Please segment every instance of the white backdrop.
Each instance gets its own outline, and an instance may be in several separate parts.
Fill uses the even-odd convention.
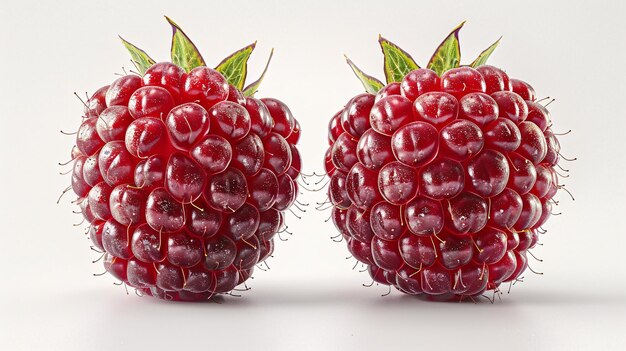
[[[356,2],[201,1],[186,5],[171,1],[132,2],[59,1],[47,3],[24,1],[0,2],[2,47],[0,51],[0,183],[2,187],[0,209],[0,348],[7,350],[54,350],[167,349],[348,350],[413,349],[437,347],[464,350],[501,347],[511,350],[617,350],[626,348],[626,279],[624,219],[626,190],[625,173],[626,87],[623,63],[626,52],[626,7],[621,1],[596,1],[585,5],[568,1],[464,2],[445,1],[360,1]],[[56,197],[69,183],[69,176],[59,177],[57,162],[67,160],[72,141],[57,131],[77,129],[83,107],[71,93],[93,90],[115,79],[114,73],[130,66],[127,54],[117,38],[118,33],[162,61],[167,58],[171,30],[163,18],[164,13],[177,21],[196,43],[209,63],[216,64],[229,53],[257,39],[259,43],[251,61],[250,78],[257,77],[272,46],[277,51],[259,96],[275,96],[288,103],[304,129],[301,144],[305,172],[321,171],[327,121],[349,98],[363,90],[341,56],[346,53],[363,69],[382,78],[382,56],[376,42],[379,32],[409,51],[418,62],[425,63],[438,43],[460,20],[469,20],[460,34],[465,63],[501,35],[505,37],[490,62],[533,84],[539,95],[558,99],[550,106],[557,131],[575,130],[561,140],[564,154],[578,157],[578,161],[568,165],[573,178],[563,180],[576,196],[576,202],[559,193],[561,216],[551,218],[543,247],[535,251],[545,262],[530,261],[545,276],[526,275],[526,281],[494,304],[428,303],[393,293],[383,299],[384,287],[365,288],[360,285],[371,281],[366,273],[353,272],[345,245],[331,242],[332,224],[323,221],[329,214],[310,210],[302,220],[287,219],[294,234],[287,243],[278,241],[270,272],[258,272],[242,298],[227,297],[222,304],[174,304],[125,294],[123,287],[113,286],[111,277],[92,277],[104,269],[89,262],[96,258],[80,229],[71,226],[77,219],[68,197],[56,206]],[[300,199],[307,202],[323,201],[323,193],[312,193]]]

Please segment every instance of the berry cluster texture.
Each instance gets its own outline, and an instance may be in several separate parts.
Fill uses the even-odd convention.
[[[104,267],[111,275],[144,294],[170,300],[202,300],[232,290],[251,276],[255,266],[270,256],[274,248],[273,238],[283,223],[283,213],[296,200],[297,184],[294,180],[300,173],[300,157],[296,147],[300,134],[299,125],[286,105],[277,99],[246,96],[219,72],[202,64],[187,71],[175,63],[163,62],[149,65],[141,75],[125,75],[95,92],[87,101],[72,156],[74,163],[71,185],[83,214],[90,225],[89,234],[96,249],[104,252]]]
[[[537,230],[550,216],[553,197],[559,187],[554,167],[559,159],[560,144],[551,129],[551,118],[547,109],[537,101],[533,87],[520,80],[512,79],[501,69],[486,64],[474,68],[467,66],[452,68],[440,74],[430,69],[421,68],[410,71],[401,81],[387,84],[375,94],[366,93],[355,96],[330,121],[328,135],[329,147],[326,154],[326,170],[330,178],[328,193],[331,201],[333,222],[345,239],[349,251],[359,261],[365,264],[375,282],[393,286],[403,293],[441,298],[461,298],[481,295],[487,290],[497,289],[500,284],[517,280],[527,267],[527,251],[537,244]]]

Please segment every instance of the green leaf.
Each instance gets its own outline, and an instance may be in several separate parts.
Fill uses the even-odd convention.
[[[173,33],[171,47],[171,59],[173,63],[183,68],[187,72],[197,67],[206,65],[201,55],[196,47],[178,25],[166,16],[165,17],[172,27]]]
[[[396,45],[379,35],[379,42],[384,55],[384,70],[387,83],[400,82],[407,74],[413,70],[420,68],[410,55]]]
[[[228,83],[233,85],[239,90],[243,89],[247,73],[247,63],[250,56],[255,47],[256,42],[239,50],[225,58],[215,69],[221,73],[227,79]]]
[[[502,37],[499,38],[499,39],[481,53],[470,65],[470,66],[474,68],[485,64],[490,56],[494,51],[499,44]]]
[[[373,77],[366,74],[355,65],[348,57],[344,55],[348,64],[351,68],[357,77],[361,82],[366,91],[371,94],[376,94],[379,90],[383,88],[384,84],[377,79]]]
[[[428,67],[434,71],[439,75],[452,68],[459,67],[460,63],[461,55],[458,35],[465,22],[465,21],[452,30],[452,31],[443,41],[436,50],[429,62]]]
[[[259,87],[263,80],[268,68],[273,55],[274,49],[272,49],[265,67],[260,77],[255,81],[247,86],[243,91],[244,96],[248,97],[252,97],[257,91]]]
[[[120,36],[120,38],[123,44],[129,52],[131,56],[132,61],[136,67],[140,74],[144,74],[148,68],[152,66],[156,62],[151,58],[150,58],[146,52],[132,44],[127,41]]]

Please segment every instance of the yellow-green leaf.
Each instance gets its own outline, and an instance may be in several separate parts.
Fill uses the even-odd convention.
[[[239,90],[243,89],[247,73],[247,63],[250,56],[255,47],[256,42],[239,50],[225,58],[215,69],[221,73],[227,80],[231,84]]]
[[[379,41],[384,57],[384,70],[387,83],[400,82],[407,74],[413,70],[420,68],[410,55],[396,45],[379,35]]]
[[[132,44],[127,41],[120,36],[120,38],[123,44],[129,52],[131,56],[132,61],[136,67],[140,74],[144,74],[148,68],[152,66],[156,62],[151,58],[150,58],[146,52]]]
[[[499,44],[502,37],[500,37],[500,38],[486,49],[472,62],[470,66],[475,68],[476,67],[486,64],[487,61],[490,56],[494,51]]]
[[[383,88],[384,84],[377,79],[373,77],[366,74],[361,70],[346,56],[345,57],[347,62],[357,77],[361,82],[366,91],[371,94],[376,94],[379,90]]]
[[[181,67],[188,72],[194,68],[201,66],[206,66],[206,65],[201,55],[196,47],[186,34],[181,29],[176,23],[166,16],[165,17],[172,27],[173,33],[171,47],[171,59],[173,63]]]
[[[243,91],[244,96],[249,97],[253,96],[257,91],[260,85],[263,80],[268,68],[273,55],[274,49],[272,49],[265,67],[260,77],[255,81],[247,86]]]
[[[459,67],[461,58],[460,48],[458,35],[465,22],[465,21],[452,30],[452,31],[443,41],[436,50],[429,62],[428,67],[434,71],[439,75],[452,68]]]

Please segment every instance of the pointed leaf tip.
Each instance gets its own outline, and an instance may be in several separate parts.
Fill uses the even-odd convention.
[[[272,48],[268,59],[265,67],[261,75],[258,79],[247,86],[243,91],[244,96],[248,97],[252,97],[257,92],[259,87],[262,82],[267,71],[272,58],[273,57],[274,49]]]
[[[256,45],[256,40],[255,42],[233,53],[220,62],[215,69],[221,73],[227,80],[231,84],[239,90],[242,90],[244,86],[247,73],[247,63],[250,56]]]
[[[469,65],[474,68],[485,64],[491,55],[495,50],[499,44],[502,38],[502,35],[500,38],[486,49],[480,53],[478,57]]]
[[[384,57],[384,70],[387,83],[400,82],[409,72],[420,68],[410,55],[395,44],[386,39],[379,34],[379,41]]]
[[[207,66],[197,48],[189,38],[175,22],[165,15],[166,20],[168,21],[172,28],[171,59],[173,63],[183,68],[187,72],[194,68],[201,66]]]
[[[466,22],[464,21],[453,29],[447,37],[443,40],[434,53],[429,62],[428,67],[434,71],[439,75],[452,68],[459,67],[461,58],[459,39],[459,32]]]
[[[149,67],[156,63],[146,52],[127,41],[123,37],[119,36],[119,37],[123,44],[129,52],[131,56],[131,59],[139,73],[143,75]]]
[[[366,91],[371,94],[376,94],[379,90],[383,88],[384,84],[377,79],[371,76],[366,74],[355,65],[348,57],[348,56],[344,54],[346,61],[362,84]]]

